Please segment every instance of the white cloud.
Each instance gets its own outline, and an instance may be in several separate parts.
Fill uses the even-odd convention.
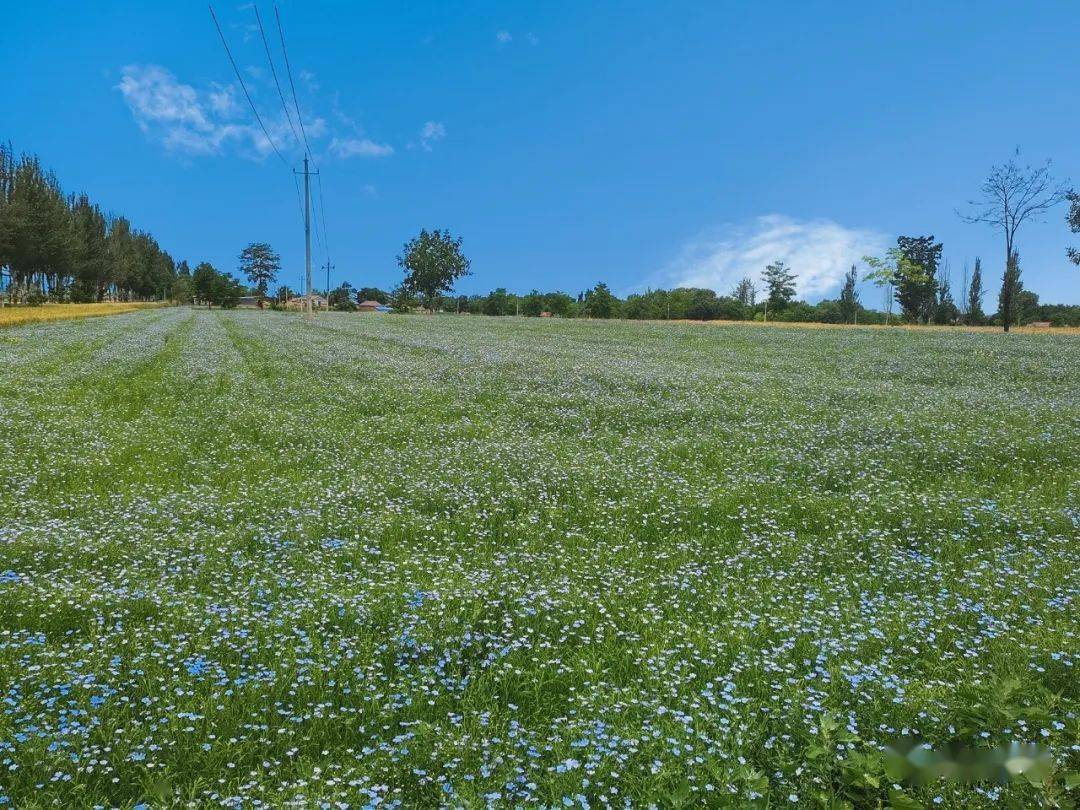
[[[202,91],[182,82],[165,67],[152,65],[127,65],[117,86],[141,130],[173,153],[191,156],[223,154],[228,148],[245,157],[260,160],[272,154],[275,146],[288,157],[302,152],[302,146],[293,135],[294,129],[282,109],[263,105],[260,110],[269,138],[252,116],[236,85],[212,84],[208,90]],[[343,138],[333,138],[329,146],[331,151],[341,157],[360,155],[377,157],[393,154],[393,147],[362,137],[363,133],[354,127],[355,135]],[[314,150],[317,140],[333,135],[325,118],[305,112],[304,121],[305,133]]]
[[[304,83],[309,92],[313,94],[317,93],[320,89],[320,84],[318,83],[316,75],[312,72],[307,70],[301,70],[299,76]]]
[[[348,138],[344,139],[334,138],[329,145],[329,150],[339,158],[346,159],[356,156],[367,157],[382,157],[392,155],[394,151],[393,147],[388,144],[382,144],[366,138]]]
[[[179,83],[171,73],[158,65],[142,66],[128,66],[123,69],[121,82],[118,87],[136,118],[137,123],[144,129],[156,122],[186,126],[203,131],[212,127],[193,87]]]
[[[329,128],[325,119],[321,117],[308,118],[305,124],[305,130],[307,135],[311,138],[321,138],[329,132]]]
[[[223,86],[215,85],[215,89],[208,94],[209,102],[211,110],[218,115],[227,118],[235,117],[239,114],[240,108],[236,98],[236,91],[234,86]]]
[[[191,155],[219,154],[227,142],[246,143],[260,157],[272,151],[262,132],[256,133],[250,126],[235,124],[222,120],[234,114],[235,101],[229,89],[216,88],[204,98],[191,86],[178,81],[170,71],[158,65],[130,65],[123,68],[119,89],[141,130],[149,136],[158,140],[170,151]]]
[[[496,41],[501,45],[509,44],[512,40],[512,36],[509,31],[503,30],[499,30],[496,34]]]
[[[540,41],[538,36],[530,32],[525,36],[530,46],[537,46]]]
[[[431,151],[434,143],[444,138],[446,134],[445,126],[441,122],[427,121],[420,130],[419,137],[420,146],[426,151]]]
[[[746,275],[758,281],[765,266],[777,260],[783,260],[797,276],[797,297],[813,300],[823,296],[838,287],[845,272],[865,255],[882,252],[890,239],[886,234],[870,230],[850,229],[830,220],[800,220],[772,213],[744,223],[727,225],[705,232],[684,245],[676,258],[663,269],[655,281],[673,286],[714,288],[719,294],[728,294],[738,281]]]

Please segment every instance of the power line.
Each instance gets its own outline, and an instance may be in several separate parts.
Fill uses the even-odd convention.
[[[208,5],[210,12],[230,62],[255,117],[272,148],[284,165],[289,166],[289,164],[278,149],[261,118],[248,91],[229,48],[211,3]]]
[[[300,192],[299,183],[296,177],[295,171],[293,171],[294,187],[295,187],[298,206],[299,213],[302,220],[304,215],[304,210]]]
[[[325,217],[325,207],[320,173],[317,177],[318,181],[319,203],[320,218],[322,222],[323,240],[324,247],[327,255],[327,260],[330,261],[330,255]]]
[[[303,139],[306,154],[315,164],[306,135],[306,131],[300,110],[285,39],[278,6],[276,1],[273,5],[278,32],[297,119]],[[324,200],[321,181],[321,173],[316,174],[319,187],[319,217],[316,221],[315,235],[317,244],[324,250],[328,263],[330,258],[327,242]],[[319,225],[321,220],[322,237],[320,240]]]
[[[320,250],[323,249],[323,243],[320,237],[318,207],[314,195],[311,196],[311,206],[313,214],[314,224],[314,230],[317,248]],[[315,175],[317,178],[318,174],[316,171]]]
[[[290,65],[278,8],[276,1],[274,7],[275,17],[281,43],[284,58],[297,116],[303,138],[306,154],[311,158],[311,151],[307,140],[306,133],[299,107]]]
[[[271,70],[277,91],[280,100],[295,141],[299,147],[300,143],[300,138],[293,123],[291,115],[289,111],[276,73],[276,69],[269,48],[265,35],[264,29],[259,12],[257,3],[253,3],[253,7],[261,37]]]

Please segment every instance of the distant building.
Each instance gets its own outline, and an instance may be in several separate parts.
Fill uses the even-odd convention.
[[[296,296],[289,299],[286,303],[286,308],[291,309],[302,309],[306,307],[307,296]],[[315,294],[312,298],[313,307],[317,309],[327,307],[327,301],[325,297]]]
[[[1047,321],[1035,321],[1028,324],[1031,328],[1049,329],[1051,326],[1051,322]]]
[[[373,312],[380,311],[381,304],[377,301],[371,300],[365,300],[359,304],[357,308],[359,312]]]

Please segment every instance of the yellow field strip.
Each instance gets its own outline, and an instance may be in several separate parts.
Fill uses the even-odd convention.
[[[5,306],[0,309],[0,327],[12,326],[27,323],[52,321],[118,314],[139,309],[162,306],[156,303],[119,302],[113,303],[66,304],[47,304],[35,307],[21,306]]]

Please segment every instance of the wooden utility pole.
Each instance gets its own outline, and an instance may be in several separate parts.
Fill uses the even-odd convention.
[[[308,159],[305,155],[304,162],[304,192],[305,214],[305,260],[307,307],[306,316],[309,321],[313,318],[313,306],[311,260],[310,221],[310,197]]]
[[[310,217],[310,174],[308,164],[308,158],[305,154],[304,161],[304,217],[305,239],[305,281],[306,285],[305,298],[305,318],[310,321],[314,317],[311,260]]]

